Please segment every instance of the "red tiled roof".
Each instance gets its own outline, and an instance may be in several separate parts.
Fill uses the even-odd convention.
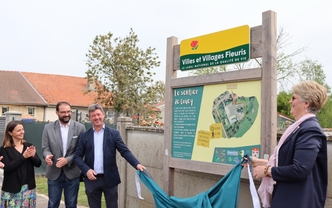
[[[22,75],[20,72],[16,71],[8,71],[0,70],[0,104],[5,104],[26,105],[43,106],[47,106],[47,104],[43,99],[28,82]]]
[[[165,105],[165,100],[164,100],[160,102],[156,104],[155,103],[155,107],[157,107],[157,108],[163,105]]]
[[[161,110],[159,108],[155,107],[152,109],[154,112],[161,112]]]
[[[46,101],[50,105],[56,105],[60,101],[65,101],[69,102],[72,106],[85,107],[95,102],[95,98],[98,94],[95,92],[91,92],[87,93],[87,80],[82,77],[66,76],[62,75],[46,74],[26,72],[21,72],[24,76],[39,93]]]

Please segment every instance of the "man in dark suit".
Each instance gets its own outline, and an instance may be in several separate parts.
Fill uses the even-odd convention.
[[[82,134],[75,152],[74,159],[75,162],[85,176],[84,180],[87,197],[90,208],[101,208],[101,201],[102,191],[104,194],[107,208],[118,208],[118,185],[121,181],[116,162],[116,150],[118,150],[122,157],[124,157],[133,167],[142,171],[145,169],[126,146],[123,141],[120,134],[117,130],[107,127],[104,122],[105,114],[101,105],[97,104],[93,104],[88,107],[89,118],[93,125],[94,126]]]
[[[77,199],[79,188],[79,177],[81,172],[74,162],[73,158],[80,136],[85,130],[85,126],[75,121],[71,120],[71,107],[69,103],[65,102],[59,102],[56,106],[56,113],[59,119],[54,122],[45,125],[42,140],[42,150],[43,156],[47,165],[46,168],[46,176],[48,179],[48,195],[49,199],[48,204],[48,208],[58,208],[60,204],[62,193],[64,190],[64,195],[66,208],[77,208]]]

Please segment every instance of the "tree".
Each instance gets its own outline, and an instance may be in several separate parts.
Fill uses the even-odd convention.
[[[86,55],[88,69],[86,73],[87,77],[96,77],[96,91],[98,94],[97,101],[99,102],[108,108],[113,108],[116,114],[116,119],[120,112],[121,113],[134,114],[147,112],[146,106],[152,102],[155,98],[155,93],[152,89],[152,85],[153,81],[152,77],[154,74],[150,72],[151,69],[160,65],[154,48],[149,47],[145,50],[138,47],[139,39],[132,29],[130,29],[129,35],[123,38],[114,38],[112,32],[105,35],[97,35],[90,46]]]
[[[280,27],[278,32],[277,39],[277,80],[279,85],[280,91],[288,90],[289,84],[296,84],[293,82],[298,75],[297,66],[299,64],[293,63],[292,58],[297,55],[305,51],[306,47],[300,48],[288,54],[284,53],[285,48],[290,45],[290,41],[291,37],[290,37],[289,33],[286,33],[283,27]],[[198,75],[215,73],[233,70],[240,70],[248,68],[258,67],[262,67],[262,62],[261,58],[257,58],[245,63],[239,63],[226,66],[221,66],[217,67],[217,70],[214,70],[215,67],[204,68],[190,71],[188,76],[193,76]],[[208,69],[212,68],[212,70]]]
[[[321,126],[324,128],[330,128],[332,127],[332,123],[331,119],[332,115],[332,95],[329,95],[327,100],[325,104],[321,109],[316,115],[319,121]],[[279,93],[277,99],[277,111],[292,118],[295,118],[290,114],[291,106],[289,102],[291,100],[293,92],[287,92],[283,91]]]
[[[280,27],[279,30],[277,38],[277,79],[279,86],[280,90],[284,90],[288,89],[289,85],[291,85],[295,84],[294,81],[298,75],[298,71],[296,69],[297,65],[298,64],[293,62],[292,58],[302,53],[307,49],[306,47],[302,47],[290,53],[286,54],[284,51],[291,43],[290,41],[292,37],[291,38],[290,34],[285,31],[283,27]]]
[[[294,81],[297,77],[298,76],[298,72],[297,68],[298,64],[293,62],[292,58],[300,54],[305,51],[306,51],[307,47],[302,47],[290,53],[285,54],[284,49],[292,43],[290,41],[292,37],[285,31],[283,27],[280,27],[278,32],[276,44],[277,50],[277,80],[279,87],[279,91],[287,91],[291,85],[295,84]],[[261,59],[255,59],[255,61],[261,68],[262,64]]]
[[[318,119],[320,124],[322,127],[323,128],[331,128],[332,126],[332,119],[331,121],[332,113],[332,95],[329,95],[327,100],[325,104],[317,114]]]
[[[329,94],[331,93],[331,89],[329,85],[325,82],[326,76],[322,68],[322,65],[320,64],[316,61],[311,60],[307,58],[299,63],[297,71],[299,72],[298,76],[300,80],[300,81],[307,80],[313,80],[322,85],[327,89],[327,93]],[[317,114],[317,116],[322,127],[326,128],[327,127],[332,127],[331,117],[332,115],[332,98],[330,94],[325,104],[322,108]]]
[[[330,94],[331,88],[326,84],[325,79],[326,77],[322,69],[322,65],[315,61],[309,60],[311,59],[306,59],[298,64],[298,70],[297,68],[298,76],[300,81],[307,80],[313,80],[322,85],[327,89],[327,93]],[[325,104],[317,114],[318,119],[320,123],[323,128],[332,127],[332,123],[330,118],[332,117],[332,95],[329,95],[327,100]],[[288,102],[291,98],[292,92],[286,93],[288,92],[283,91],[278,94],[277,101],[277,110],[283,114],[293,117],[290,113],[290,106]]]
[[[155,100],[151,103],[154,103],[155,104],[165,100],[165,83],[162,81],[156,81],[152,87],[152,89],[155,94]]]
[[[298,76],[300,79],[300,81],[307,80],[313,80],[322,85],[327,89],[328,93],[332,92],[331,91],[331,88],[327,85],[325,80],[326,78],[326,76],[322,68],[322,65],[320,64],[316,61],[311,60],[307,58],[303,61],[299,63],[298,70]]]
[[[279,93],[277,97],[277,111],[280,112],[280,113],[293,118],[294,117],[290,114],[291,106],[289,102],[291,100],[292,96],[292,92],[287,92],[283,91]]]

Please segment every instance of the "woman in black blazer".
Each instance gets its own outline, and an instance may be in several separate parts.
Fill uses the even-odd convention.
[[[24,129],[22,124],[18,121],[12,121],[7,124],[3,145],[0,149],[0,155],[2,156],[2,160],[4,172],[1,197],[0,207],[36,207],[36,195],[35,186],[36,188],[35,180],[34,167],[41,167],[41,161],[36,152],[36,148],[31,144],[24,140]]]
[[[263,178],[262,182],[258,190],[264,207],[281,208],[323,208],[326,200],[328,176],[327,163],[327,139],[315,115],[325,103],[327,99],[327,93],[324,87],[313,81],[305,81],[297,84],[292,87],[293,95],[290,101],[291,107],[290,113],[294,116],[296,122],[286,129],[269,160],[252,158],[254,169],[253,176],[258,179]]]

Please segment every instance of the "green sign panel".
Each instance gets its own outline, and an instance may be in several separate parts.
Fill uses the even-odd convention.
[[[197,86],[199,87],[182,88],[174,89],[173,94],[173,109],[172,136],[172,157],[179,158],[187,159],[191,159],[192,154],[194,145],[198,118],[200,110],[201,102],[203,91],[203,86]]]

